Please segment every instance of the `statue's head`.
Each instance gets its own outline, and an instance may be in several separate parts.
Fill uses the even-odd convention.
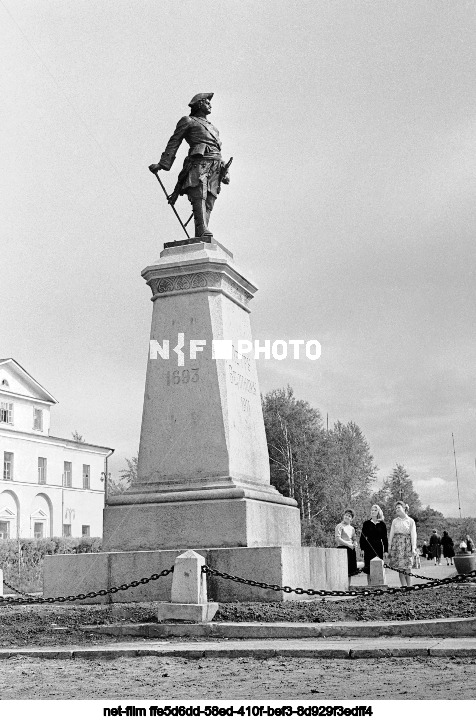
[[[194,96],[188,105],[191,109],[191,115],[195,115],[199,113],[203,113],[207,115],[211,112],[211,99],[215,93],[201,93]]]

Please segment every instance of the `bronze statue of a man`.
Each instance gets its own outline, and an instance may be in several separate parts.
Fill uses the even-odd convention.
[[[190,115],[181,118],[161,157],[160,162],[149,166],[151,172],[156,173],[162,169],[167,171],[171,168],[183,139],[191,146],[185,160],[173,193],[168,198],[168,202],[173,206],[179,196],[187,194],[192,205],[195,227],[195,236],[210,240],[212,234],[208,227],[209,218],[222,183],[229,184],[228,166],[223,163],[221,155],[221,143],[218,130],[206,119],[211,111],[211,99],[214,93],[202,93],[194,96],[188,105],[191,109]]]

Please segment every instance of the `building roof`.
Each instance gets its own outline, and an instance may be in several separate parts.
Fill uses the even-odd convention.
[[[48,438],[51,439],[64,442],[70,445],[75,446],[78,448],[90,447],[102,450],[105,450],[114,452],[115,449],[106,446],[102,446],[95,444],[90,443],[86,441],[76,441],[71,438],[71,439],[53,436],[49,435]]]
[[[12,358],[8,358],[4,359],[0,359],[0,366],[6,364],[12,365],[22,378],[27,381],[47,396],[48,402],[53,404],[57,404],[58,402],[51,393],[50,393],[37,381],[16,361]]]

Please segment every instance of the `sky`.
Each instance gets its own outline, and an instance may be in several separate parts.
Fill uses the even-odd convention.
[[[138,450],[151,315],[150,293],[139,272],[158,258],[164,243],[184,235],[147,166],[156,161],[194,94],[214,91],[211,120],[220,130],[225,158],[232,156],[231,181],[217,200],[210,225],[216,238],[234,253],[236,264],[260,288],[252,304],[252,326],[255,339],[317,339],[323,348],[320,360],[260,360],[258,370],[262,393],[291,384],[296,395],[318,408],[329,423],[355,421],[365,434],[377,465],[380,484],[398,462],[406,467],[423,502],[453,517],[459,514],[452,440],[454,434],[462,514],[476,515],[475,253],[476,5],[464,0],[297,0],[293,2],[235,0],[219,3],[208,0],[0,0],[0,62],[1,212],[0,357],[13,357],[61,402],[53,411],[51,433],[68,437],[76,429],[90,442],[116,448],[111,467],[114,476]],[[172,191],[186,148],[163,180]],[[188,202],[181,198],[176,209],[188,218]]]

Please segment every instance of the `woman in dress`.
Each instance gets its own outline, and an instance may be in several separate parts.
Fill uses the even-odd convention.
[[[388,552],[387,528],[384,522],[384,515],[379,505],[375,504],[371,508],[370,515],[370,519],[365,521],[362,527],[360,539],[360,547],[364,555],[364,571],[367,575],[367,582],[370,586],[370,562],[374,557],[384,558],[384,553]]]
[[[443,555],[447,561],[447,565],[453,565],[453,559],[455,554],[454,549],[454,544],[452,539],[449,535],[446,529],[443,533],[441,540],[441,544],[443,551]]]
[[[343,520],[335,527],[335,539],[338,548],[346,549],[347,553],[348,567],[348,579],[349,587],[350,589],[351,576],[358,574],[356,554],[356,548],[357,544],[355,528],[351,524],[355,515],[353,510],[349,509],[345,509],[343,516]]]
[[[388,555],[389,565],[396,567],[399,571],[399,575],[401,586],[411,586],[411,570],[413,563],[413,558],[416,552],[417,546],[417,538],[415,521],[408,516],[407,512],[410,507],[402,501],[398,501],[395,505],[396,518],[392,521],[389,537],[389,542],[390,550]]]

